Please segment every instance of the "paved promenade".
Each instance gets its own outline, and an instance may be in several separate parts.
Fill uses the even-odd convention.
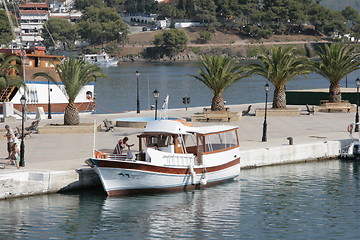
[[[261,142],[262,133],[263,117],[254,117],[255,108],[263,108],[265,104],[253,104],[251,114],[251,116],[245,116],[240,120],[236,122],[227,122],[193,123],[194,126],[223,124],[236,125],[240,128],[239,134],[242,150],[253,149],[260,149],[285,145],[289,144],[288,143],[287,137],[293,137],[295,144],[299,144],[321,142],[332,140],[346,139],[350,137],[347,128],[348,124],[354,122],[355,113],[315,113],[315,115],[306,115],[305,106],[299,106],[303,111],[303,115],[294,117],[268,117],[268,123],[267,142]],[[40,133],[32,135],[25,140],[25,155],[26,167],[18,169],[13,165],[9,165],[6,169],[1,169],[6,160],[7,155],[5,138],[1,133],[0,140],[0,174],[13,172],[39,170],[45,171],[60,170],[69,170],[87,167],[84,161],[91,156],[94,145],[94,136],[90,133],[79,133],[45,134]],[[109,132],[101,131],[96,134],[96,140],[95,147],[98,149],[113,149],[118,139],[123,137],[129,135],[130,143],[135,143],[134,152],[139,145],[135,134],[142,131],[142,129],[134,128],[121,128],[117,127],[114,132]],[[133,117],[154,117],[154,111],[142,111],[139,115],[134,112],[107,115],[103,114],[96,114],[81,116],[81,122],[88,123],[94,122],[101,123],[105,118],[111,120],[118,118]],[[202,112],[202,108],[181,109],[173,109],[168,111],[169,117],[180,117],[189,118],[194,112]],[[52,123],[63,123],[63,118],[59,116],[54,116],[51,120],[41,120],[40,127]],[[229,106],[231,111],[236,111],[240,112],[247,109],[248,105],[233,105]],[[21,125],[21,120],[11,123],[6,123],[14,129],[17,126]],[[0,129],[4,130],[5,123],[0,123]],[[28,120],[25,125],[29,126],[33,120]]]

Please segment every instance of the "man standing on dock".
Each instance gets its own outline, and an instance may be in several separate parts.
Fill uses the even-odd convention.
[[[5,128],[7,131],[7,133],[3,136],[7,137],[7,145],[8,157],[5,159],[10,159],[10,155],[11,155],[14,136],[14,132],[13,131],[9,126],[10,125],[6,125]]]

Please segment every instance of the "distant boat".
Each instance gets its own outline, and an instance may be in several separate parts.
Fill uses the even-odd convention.
[[[236,178],[240,173],[240,156],[238,132],[238,127],[225,125],[201,127],[193,127],[187,126],[178,121],[166,120],[156,120],[148,123],[143,133],[138,135],[140,152],[135,154],[135,160],[131,154],[121,154],[105,153],[94,149],[94,156],[85,161],[88,165],[92,167],[99,176],[105,190],[109,196],[142,193],[151,193],[177,190],[198,189],[208,185],[218,184]]]
[[[106,67],[109,66],[115,66],[119,63],[118,62],[115,58],[111,57],[105,52],[104,51],[96,54],[84,54],[82,58],[89,63],[93,64],[97,64],[97,65]]]

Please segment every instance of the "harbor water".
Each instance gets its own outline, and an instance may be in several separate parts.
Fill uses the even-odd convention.
[[[139,79],[139,97],[141,109],[150,109],[150,106],[154,104],[153,92],[156,88],[160,93],[159,104],[160,107],[167,94],[170,96],[169,104],[169,108],[183,108],[182,98],[186,95],[190,98],[190,102],[189,107],[202,106],[210,106],[213,95],[212,92],[202,83],[189,75],[196,75],[198,69],[194,63],[121,63],[119,66],[103,68],[104,73],[108,75],[109,79],[99,79],[95,84],[95,89],[97,104],[96,113],[106,113],[136,110],[137,82]],[[246,78],[239,81],[225,91],[223,97],[227,104],[241,104],[265,102],[264,86],[267,81],[263,78],[256,75],[250,78]],[[288,82],[286,86],[287,90],[294,90],[324,88],[329,88],[329,82],[321,76],[316,74],[310,74],[306,77],[300,76]],[[359,70],[348,75],[348,87],[356,88],[355,80],[360,72]],[[273,87],[270,83],[271,89],[268,98],[272,100]],[[346,87],[346,78],[341,81],[341,87]],[[138,79],[135,74],[136,70],[141,73]],[[249,64],[245,60],[242,64]]]
[[[187,192],[109,198],[100,190],[38,196],[1,201],[0,210],[0,239],[176,239],[180,238],[203,239],[357,239],[360,233],[359,225],[360,219],[360,162],[334,160],[242,170],[240,178],[235,181],[204,189]]]

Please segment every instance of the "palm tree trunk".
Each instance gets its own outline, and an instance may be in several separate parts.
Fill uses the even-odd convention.
[[[79,113],[77,107],[74,103],[69,103],[66,108],[64,114],[64,125],[79,125],[80,123]]]
[[[212,100],[211,110],[214,111],[219,111],[224,110],[224,101],[221,95],[214,95],[213,99]]]
[[[281,87],[275,87],[273,101],[273,108],[286,108],[286,97],[285,90],[284,86],[279,86]]]
[[[329,102],[334,103],[339,103],[341,102],[341,98],[340,85],[339,83],[331,83],[329,89]]]

